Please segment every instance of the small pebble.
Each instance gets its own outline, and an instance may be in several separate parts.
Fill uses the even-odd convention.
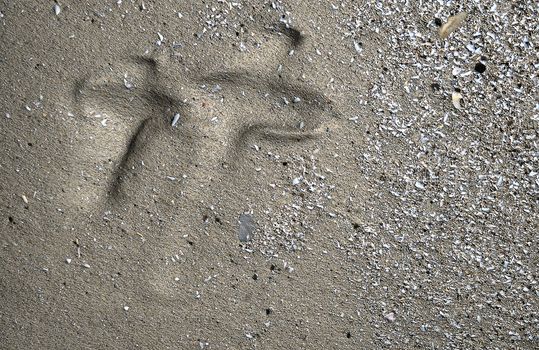
[[[388,321],[393,322],[396,320],[396,317],[394,312],[391,312],[383,316],[388,320]]]
[[[482,74],[483,73],[486,71],[486,67],[483,63],[479,62],[477,64],[476,62],[475,68],[474,66],[475,71]]]
[[[133,83],[131,83],[128,79],[127,81],[127,77],[125,78],[124,79],[124,86],[129,90],[133,89],[134,87]]]

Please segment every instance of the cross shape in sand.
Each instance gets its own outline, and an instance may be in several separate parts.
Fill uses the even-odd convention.
[[[148,158],[148,151],[165,138],[169,137],[174,149],[189,155],[183,162],[185,166],[193,165],[188,173],[200,183],[209,178],[206,174],[218,172],[220,168],[234,167],[247,140],[253,135],[276,142],[298,141],[317,137],[323,132],[334,114],[331,101],[316,90],[284,80],[278,73],[259,70],[233,69],[207,73],[186,73],[178,76],[173,88],[162,80],[167,66],[175,64],[158,59],[135,57],[125,65],[125,70],[131,70],[131,75],[125,74],[123,80],[106,75],[91,79],[86,79],[76,86],[76,100],[85,115],[95,115],[97,110],[108,110],[122,130],[102,137],[102,145],[115,149],[114,159],[116,166],[109,182],[108,196],[113,201],[120,200],[133,177],[135,166]],[[281,27],[281,32],[286,34],[281,39],[287,41],[290,47],[297,49],[304,40],[297,30]],[[102,127],[108,127],[110,120],[102,119]],[[152,158],[159,158],[154,150]]]

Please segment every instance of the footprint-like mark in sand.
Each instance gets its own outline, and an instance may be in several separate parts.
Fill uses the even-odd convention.
[[[285,64],[290,49],[301,50],[303,39],[298,31],[277,26],[284,33],[268,45],[272,59],[271,68],[249,69],[259,64],[251,57],[247,57],[248,64],[233,66],[229,69],[212,72],[187,70],[179,63],[163,57],[152,58],[136,57],[111,65],[111,69],[96,76],[83,79],[76,85],[74,93],[77,112],[84,120],[81,133],[88,135],[84,141],[89,146],[80,153],[80,163],[89,168],[104,169],[95,174],[93,201],[88,201],[88,210],[98,221],[102,216],[119,217],[122,225],[117,225],[131,234],[142,232],[150,244],[142,244],[139,250],[129,252],[150,263],[141,279],[143,285],[160,298],[177,298],[179,286],[172,284],[177,268],[163,268],[161,257],[175,255],[181,242],[177,238],[186,233],[195,237],[201,225],[197,206],[214,204],[212,189],[219,195],[217,206],[225,207],[216,223],[222,232],[236,232],[238,214],[246,209],[245,192],[257,199],[271,200],[270,195],[259,194],[248,181],[250,175],[238,176],[254,172],[251,154],[253,143],[273,145],[282,150],[299,142],[314,142],[340,127],[342,118],[332,102],[316,89],[281,78],[276,68],[280,60]],[[159,216],[172,223],[164,229],[147,223]],[[197,259],[212,259],[212,255],[197,250]],[[174,127],[171,123],[177,113],[181,116]],[[266,149],[256,156],[264,157]],[[182,191],[186,193],[180,197],[175,195]],[[171,199],[175,199],[175,205],[170,205]],[[151,210],[153,219],[148,219]]]
[[[89,127],[94,129],[93,144],[87,152],[87,157],[97,164],[109,164],[106,188],[97,196],[104,202],[114,205],[120,205],[146,193],[150,193],[156,184],[182,175],[193,181],[191,185],[198,188],[209,178],[219,176],[220,171],[239,171],[242,165],[242,152],[247,149],[247,140],[262,138],[274,143],[293,142],[319,138],[329,126],[334,127],[339,119],[330,100],[315,90],[285,81],[273,73],[235,69],[206,74],[189,72],[179,73],[174,88],[163,83],[163,79],[170,71],[165,67],[176,64],[163,59],[136,57],[113,66],[110,71],[95,78],[84,79],[75,87],[75,101],[80,113],[87,118]],[[276,26],[283,34],[278,39],[287,43],[287,49],[300,47],[303,41],[299,31],[281,26]],[[177,113],[181,117],[173,127],[172,120]],[[286,53],[279,52],[274,54],[286,57]]]

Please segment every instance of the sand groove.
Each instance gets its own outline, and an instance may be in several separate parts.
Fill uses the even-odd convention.
[[[137,188],[131,181],[138,181],[137,174],[144,163],[156,169],[158,163],[170,173],[182,172],[201,182],[212,172],[214,179],[224,166],[228,169],[237,169],[242,160],[241,154],[246,148],[246,141],[255,137],[278,143],[297,142],[319,138],[328,130],[328,126],[335,127],[339,117],[331,101],[316,89],[289,82],[277,74],[237,70],[223,71],[207,74],[187,73],[175,80],[180,85],[172,86],[163,79],[171,70],[172,63],[162,58],[135,57],[111,67],[109,72],[85,79],[75,85],[75,103],[85,117],[107,115],[107,127],[100,129],[96,136],[88,158],[98,162],[108,159],[114,164],[108,177],[106,190],[98,196],[107,197],[108,202],[119,203],[136,194],[132,189]],[[304,38],[299,31],[291,28],[279,27],[279,31],[285,34],[278,39],[287,42],[290,49],[302,46]],[[177,112],[182,117],[174,128],[170,122]]]

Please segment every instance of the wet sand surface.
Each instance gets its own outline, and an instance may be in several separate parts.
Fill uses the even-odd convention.
[[[0,200],[0,348],[11,349],[251,349],[537,348],[538,339],[538,280],[539,124],[537,33],[539,9],[535,3],[495,1],[462,5],[451,2],[289,1],[123,1],[70,2],[5,1],[0,3],[0,139],[2,150]]]

